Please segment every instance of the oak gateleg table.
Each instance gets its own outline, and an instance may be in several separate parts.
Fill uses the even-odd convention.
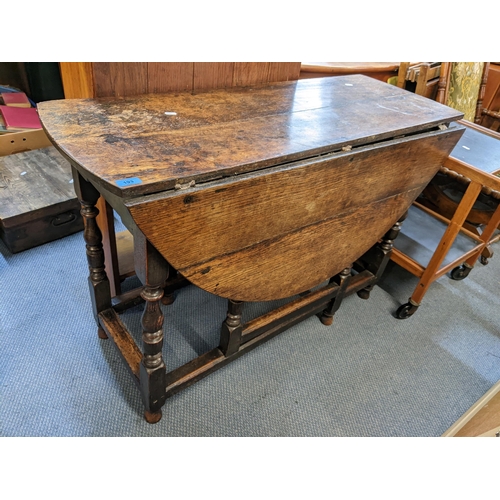
[[[41,102],[38,107],[43,126],[52,143],[70,161],[85,223],[84,237],[90,273],[89,282],[94,317],[101,337],[112,339],[139,387],[148,423],[158,422],[166,398],[314,313],[328,326],[345,296],[355,293],[366,299],[388,262],[392,246],[408,208],[432,178],[463,133],[463,126],[449,128],[449,124],[463,118],[461,113],[423,97],[359,74],[208,91],[199,93],[152,94],[120,98],[76,99]],[[219,346],[168,372],[162,352],[164,321],[160,303],[166,289],[171,294],[173,275],[228,300],[227,316],[222,321]],[[103,195],[134,236],[134,269],[143,286],[136,293],[112,302],[105,266],[101,232],[96,222],[96,201]],[[121,311],[144,300],[142,346],[138,346],[120,318]],[[288,297],[296,297],[280,308],[243,324],[241,317],[245,302],[268,301]],[[169,310],[175,315],[175,302]]]

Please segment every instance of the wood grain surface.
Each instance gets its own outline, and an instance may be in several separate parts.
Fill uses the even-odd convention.
[[[131,95],[144,94],[148,92],[147,67],[148,63],[142,62],[101,62],[93,64],[94,83],[96,95],[104,95],[118,97],[126,95]]]
[[[65,99],[80,98],[90,98],[95,97],[94,77],[93,76],[92,63],[86,62],[67,62],[59,64],[60,72],[64,90]]]
[[[367,146],[317,159],[268,170],[264,173],[254,173],[200,187],[141,198],[126,203],[135,222],[143,233],[174,267],[193,283],[212,293],[235,300],[254,301],[287,297],[311,288],[348,267],[377,241],[407,209],[452,149],[461,130],[436,132],[424,138],[414,137],[392,141],[376,146]]]
[[[125,63],[107,62],[60,62],[59,64],[66,98],[121,97],[149,93],[180,91],[190,91],[195,92],[205,89],[223,88],[269,82],[296,80],[299,78],[301,62],[236,63],[232,62],[129,62]]]
[[[353,75],[211,91],[194,94],[188,92],[175,94],[149,95],[116,99],[66,100],[39,103],[39,111],[45,130],[61,151],[94,181],[118,196],[131,197],[171,189],[177,184],[185,184],[193,180],[200,182],[268,167],[338,150],[345,146],[356,146],[428,129],[461,118],[461,113],[401,89],[361,75]],[[115,181],[137,177],[141,183],[119,188]]]
[[[42,149],[15,154],[8,156],[0,157],[0,219],[5,219],[26,214],[27,216],[37,210],[61,203],[76,198],[72,179],[71,166],[53,146]]]

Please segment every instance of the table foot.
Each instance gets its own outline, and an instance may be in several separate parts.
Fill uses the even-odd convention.
[[[166,294],[162,297],[161,302],[164,305],[170,305],[174,303],[175,299],[175,296],[172,292],[171,294]]]
[[[98,337],[101,339],[108,339],[108,337],[103,328],[102,327],[98,327]]]
[[[366,300],[370,298],[370,290],[364,289],[362,289],[357,292],[358,297],[362,298],[360,299]]]
[[[351,267],[347,267],[338,274],[330,279],[330,283],[337,283],[339,286],[339,290],[335,298],[332,299],[324,310],[318,316],[322,324],[326,326],[330,326],[333,322],[334,313],[335,314],[339,308],[346,293],[347,286],[350,282],[351,278]]]
[[[145,420],[150,424],[154,424],[160,421],[162,417],[162,411],[160,410],[157,412],[150,412],[146,410],[144,413]]]
[[[332,315],[328,315],[323,312],[323,313],[317,315],[323,325],[328,326],[332,325],[334,316]]]

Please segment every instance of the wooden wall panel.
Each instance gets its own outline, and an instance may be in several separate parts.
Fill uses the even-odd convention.
[[[226,88],[232,86],[233,82],[234,62],[196,62],[194,65],[194,69],[193,88],[196,92],[198,90],[209,89]]]
[[[93,67],[93,63],[87,62],[61,62],[59,65],[65,98],[91,98],[95,97],[94,92]]]
[[[147,67],[148,93],[160,93],[172,91],[188,91],[193,89],[193,78],[194,62],[170,63],[163,63],[154,62],[147,63]]]
[[[95,92],[95,97],[106,97],[110,96],[117,97],[142,94],[147,93],[148,87],[147,78],[148,63],[112,62],[107,63],[98,62],[93,62],[93,69]]]
[[[233,86],[245,86],[268,81],[269,70],[270,62],[236,62],[234,66],[233,81]]]
[[[259,83],[295,80],[299,78],[300,70],[300,63],[294,62],[186,62],[174,63],[152,62],[127,63],[115,62],[60,63],[61,74],[66,98],[85,98],[113,96],[117,97],[150,93],[160,93],[174,91],[195,91],[238,86],[245,86]]]
[[[267,81],[272,82],[276,82],[293,80],[297,80],[300,77],[301,63],[279,62],[271,62],[269,68],[269,73]]]

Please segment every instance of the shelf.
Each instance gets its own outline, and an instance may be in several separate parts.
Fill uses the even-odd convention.
[[[427,267],[447,227],[445,223],[428,214],[414,206],[411,206],[406,219],[403,223],[401,231],[394,243],[394,247],[417,262],[423,267]],[[474,248],[477,244],[473,239],[461,233],[459,233],[451,248],[447,254],[442,264],[443,267],[459,258]]]

